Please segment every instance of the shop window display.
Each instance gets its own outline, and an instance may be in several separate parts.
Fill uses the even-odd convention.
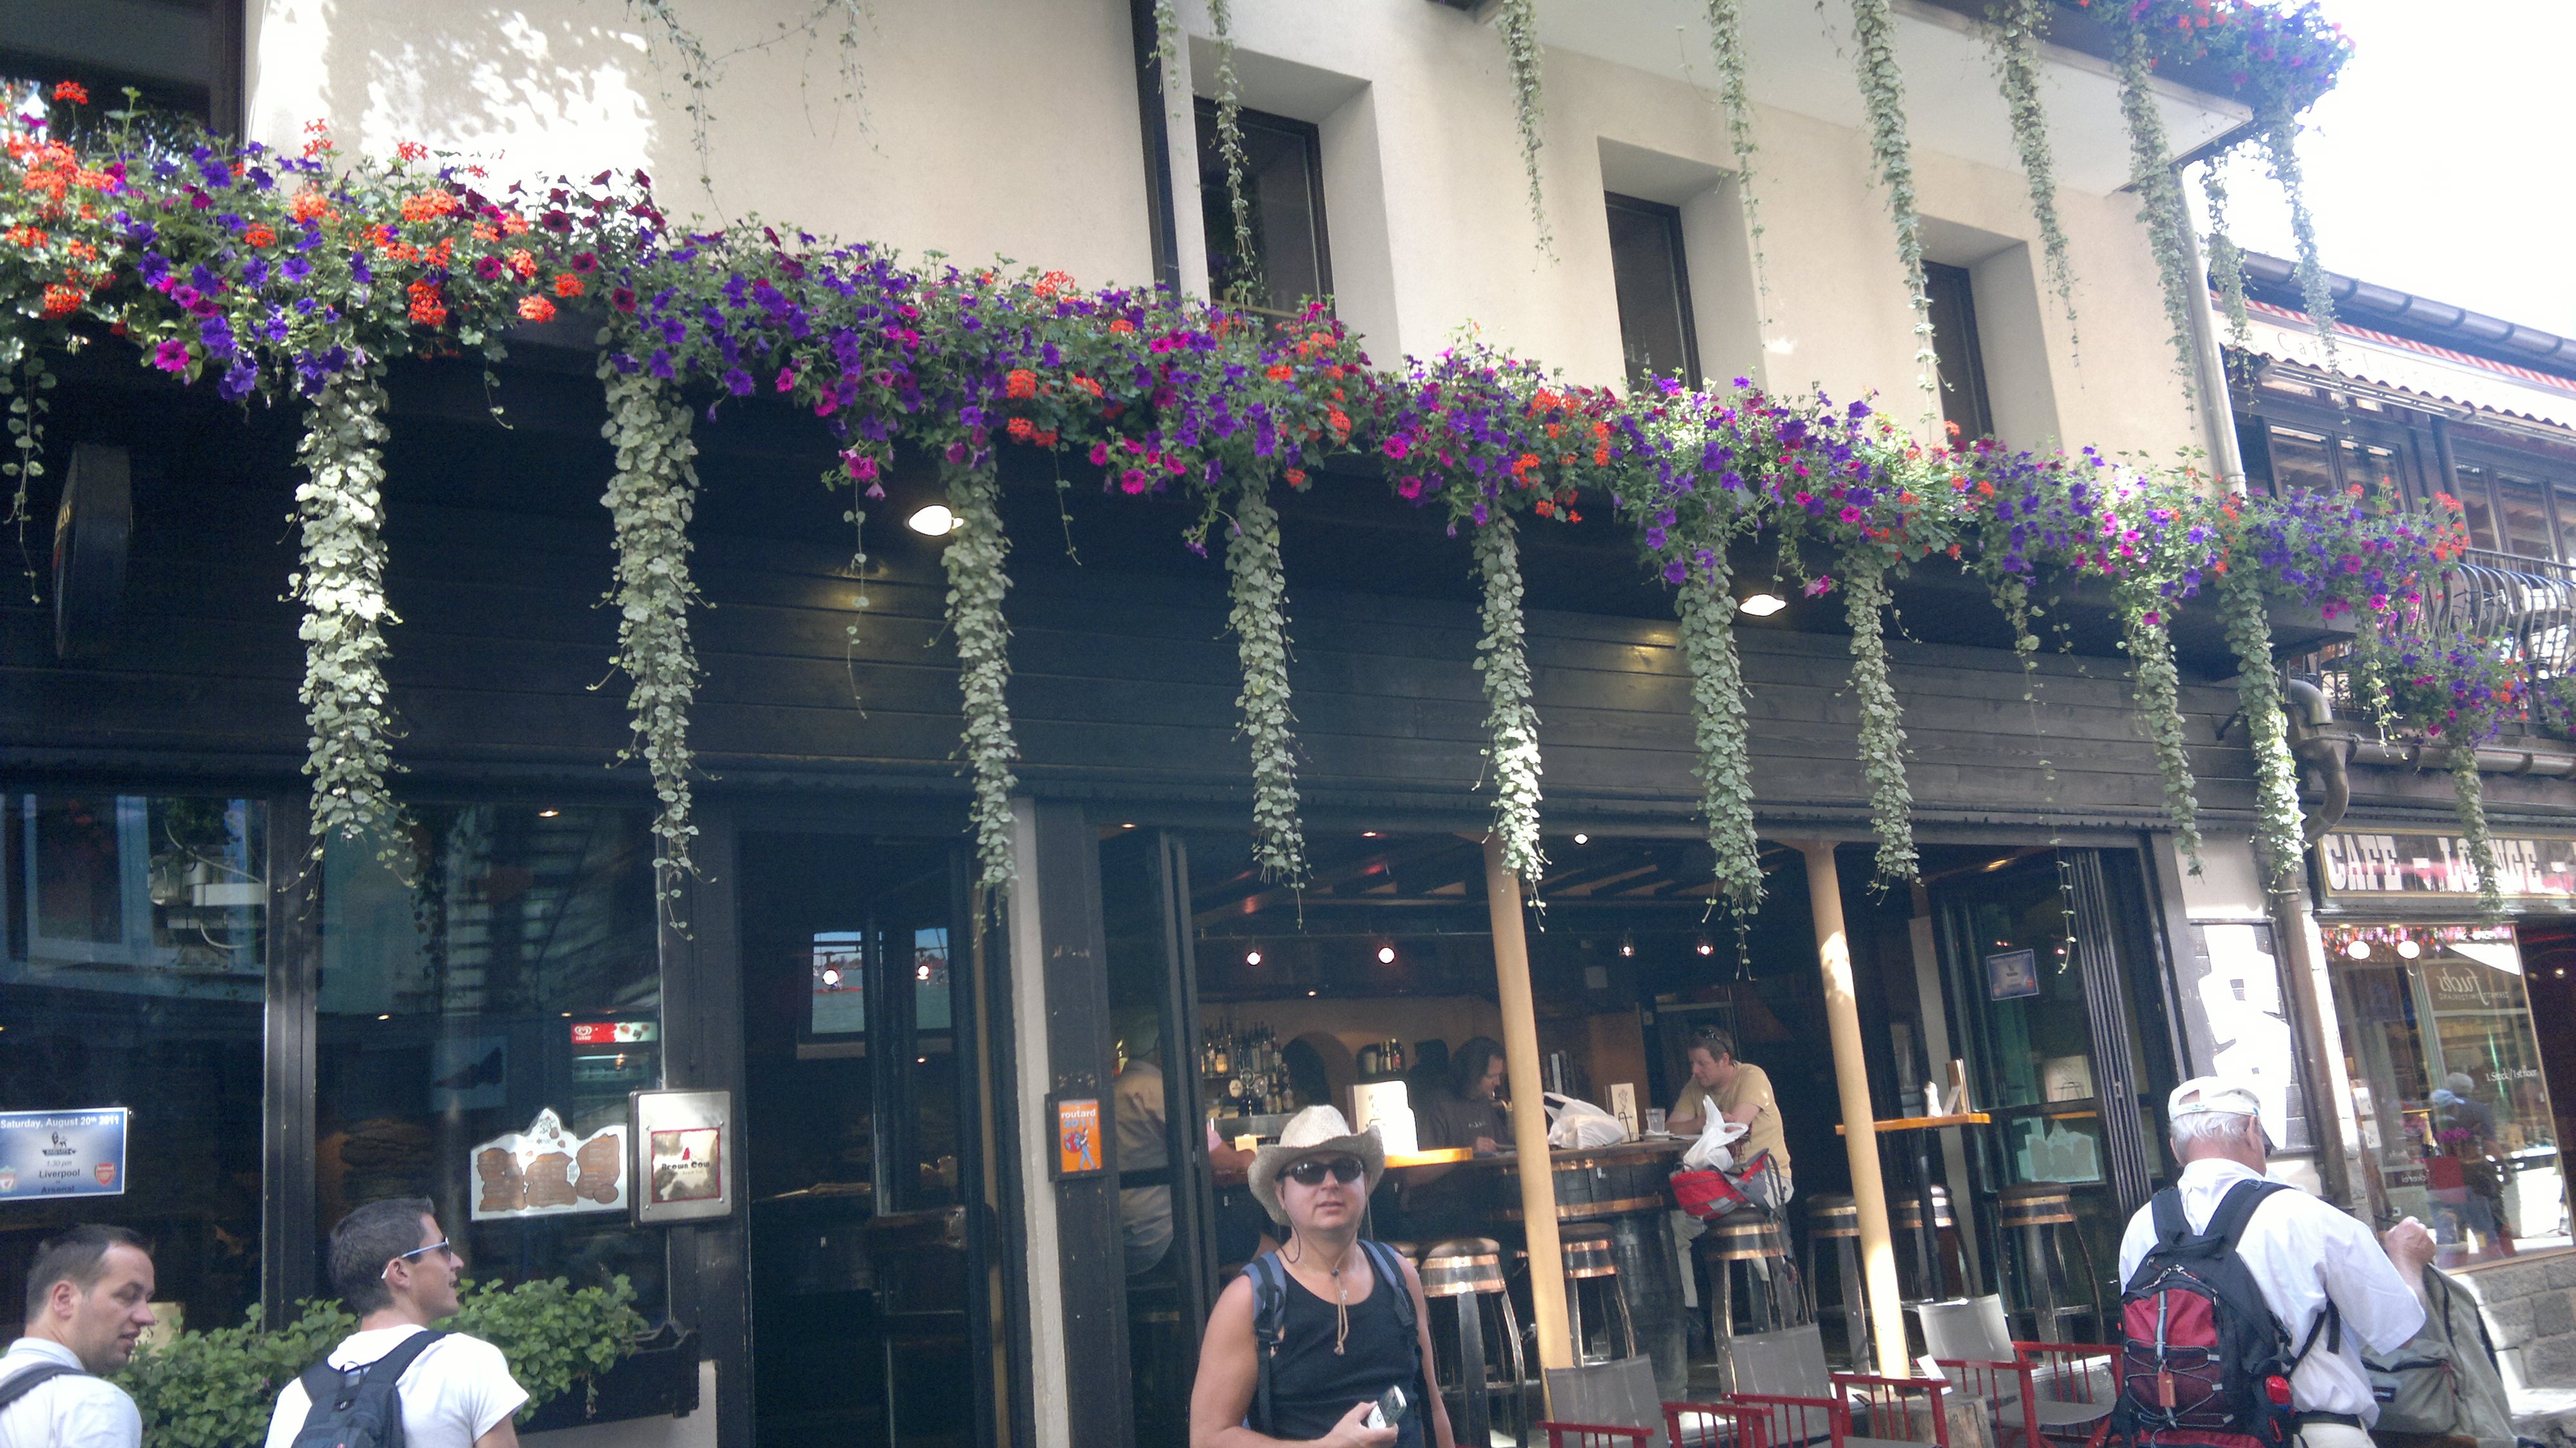
[[[2444,1266],[2485,1261],[2538,1246],[2566,1246],[2564,1179],[2515,933],[2511,927],[2409,925],[2345,926],[2326,931],[2346,999],[2354,1099],[2364,1156],[2390,1215],[2411,1213],[2434,1225]]]
[[[316,1214],[325,1228],[362,1203],[395,1195],[430,1196],[477,1278],[515,1281],[567,1275],[579,1286],[627,1274],[648,1317],[663,1309],[663,1259],[658,1235],[629,1227],[625,1126],[629,1091],[661,1085],[659,973],[649,831],[643,813],[606,809],[425,805],[416,808],[408,869],[400,875],[367,844],[329,840],[323,863],[322,971],[317,1003]]]
[[[141,1231],[157,1248],[160,1297],[188,1327],[236,1323],[260,1294],[261,1109],[266,913],[266,812],[257,801],[201,797],[23,793],[0,796],[0,909],[7,948],[0,955],[0,1112],[49,1142],[61,1122],[126,1110],[122,1163],[102,1147],[73,1182],[48,1182],[0,1157],[0,1321],[18,1319],[26,1264],[41,1239],[75,1221],[111,1222]]]

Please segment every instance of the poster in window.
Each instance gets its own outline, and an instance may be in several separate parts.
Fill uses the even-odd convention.
[[[1103,1171],[1100,1136],[1101,1115],[1100,1102],[1097,1097],[1050,1097],[1050,1105],[1056,1128],[1057,1145],[1054,1175],[1059,1179],[1092,1175]]]
[[[2041,992],[2035,950],[2028,948],[1985,956],[1984,961],[1988,977],[1990,1000],[1998,1001],[2035,996]]]
[[[472,1190],[471,1220],[482,1221],[626,1211],[629,1202],[625,1122],[615,1122],[578,1138],[564,1126],[557,1112],[542,1108],[525,1132],[505,1133],[469,1148],[469,1179]]]
[[[126,1144],[130,1111],[119,1106],[87,1110],[0,1112],[0,1202],[55,1197],[118,1196],[126,1191]]]
[[[647,1225],[720,1218],[730,1215],[733,1207],[732,1173],[735,1142],[731,1119],[731,1093],[723,1091],[652,1090],[635,1092],[630,1099],[637,1155],[637,1221]]]

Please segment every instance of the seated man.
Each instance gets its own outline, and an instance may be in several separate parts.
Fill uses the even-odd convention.
[[[1496,1100],[1506,1074],[1502,1047],[1488,1037],[1469,1038],[1452,1056],[1451,1093],[1414,1103],[1418,1144],[1425,1150],[1468,1148],[1480,1155],[1493,1155],[1510,1142],[1509,1111]]]

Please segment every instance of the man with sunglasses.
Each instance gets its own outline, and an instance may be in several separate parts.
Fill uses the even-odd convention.
[[[512,1416],[528,1399],[497,1347],[461,1334],[441,1334],[416,1349],[408,1341],[458,1310],[463,1262],[434,1217],[434,1204],[425,1198],[399,1198],[370,1203],[353,1210],[332,1232],[330,1250],[332,1284],[360,1319],[360,1327],[324,1359],[334,1369],[362,1368],[403,1351],[413,1354],[396,1379],[406,1448],[517,1448]],[[265,1448],[291,1448],[314,1406],[301,1377],[280,1391]]]

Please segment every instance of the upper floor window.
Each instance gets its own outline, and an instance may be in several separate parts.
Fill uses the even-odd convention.
[[[1698,386],[1700,375],[1679,212],[1672,206],[1606,193],[1613,276],[1626,375],[1633,384],[1651,377],[1678,375],[1689,385]]]
[[[1287,315],[1308,299],[1329,297],[1331,286],[1321,172],[1319,131],[1312,124],[1246,109],[1238,113],[1244,161],[1241,190],[1248,209],[1250,247],[1239,248],[1214,102],[1203,99],[1196,105],[1200,186],[1211,295],[1267,312]]]
[[[1967,269],[1926,262],[1925,271],[1944,419],[1965,439],[1990,437],[1995,429],[1978,335],[1971,276]]]
[[[52,106],[49,116],[58,131],[73,132],[111,125],[106,113],[126,108],[128,88],[136,91],[137,126],[148,136],[173,119],[188,118],[219,132],[238,132],[241,126],[242,0],[83,0],[77,4],[0,4],[0,81],[16,114],[40,106],[59,81],[78,82],[91,96],[87,106]]]

